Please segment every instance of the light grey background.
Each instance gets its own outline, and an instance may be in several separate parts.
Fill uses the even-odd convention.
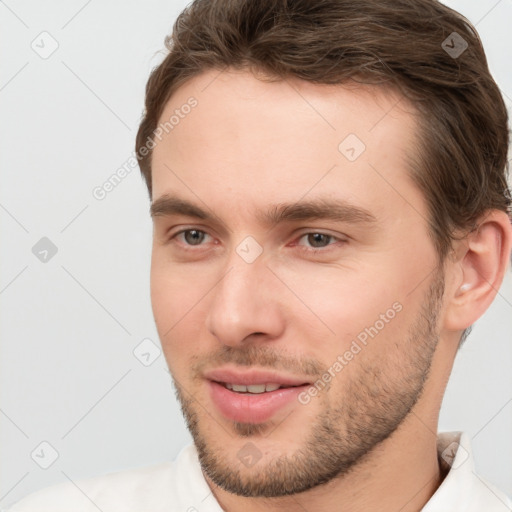
[[[136,168],[101,201],[93,198],[92,189],[101,185],[130,158],[142,109],[144,88],[150,69],[160,61],[163,41],[185,1],[84,0],[35,2],[7,0],[0,3],[2,62],[0,70],[1,132],[0,162],[3,182],[0,192],[0,224],[3,237],[0,280],[1,348],[1,411],[0,506],[7,506],[28,493],[55,482],[171,460],[190,439],[177,406],[162,355],[145,367],[132,353],[142,340],[150,338],[156,345],[142,345],[143,361],[158,356],[158,343],[149,300],[149,275],[151,230],[146,189]],[[510,271],[494,304],[476,326],[457,359],[441,411],[440,430],[464,430],[472,437],[478,472],[512,495],[512,277]],[[507,105],[512,107],[512,0],[460,0],[446,2],[475,22],[486,48],[492,72],[506,97]],[[42,237],[48,237],[59,250],[48,262],[41,262],[31,250]],[[52,463],[52,449],[40,442],[48,442],[59,456],[47,470],[39,466]],[[51,51],[54,39],[59,47],[46,60],[37,54]]]

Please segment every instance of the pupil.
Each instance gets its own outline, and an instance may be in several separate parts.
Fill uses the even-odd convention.
[[[185,233],[185,238],[187,242],[191,245],[196,245],[202,241],[202,236],[205,235],[201,232],[197,230],[190,230]]]
[[[324,243],[328,237],[328,235],[323,234],[319,233],[315,233],[310,235],[309,236],[309,241],[313,247],[318,247],[317,243],[321,244],[320,245],[320,246],[324,246],[322,243],[322,236],[323,238]]]

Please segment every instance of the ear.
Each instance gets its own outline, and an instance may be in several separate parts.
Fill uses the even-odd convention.
[[[482,316],[494,299],[501,285],[509,263],[512,240],[512,228],[510,220],[506,213],[498,210],[491,210],[484,215],[478,223],[478,227],[465,238],[457,243],[455,259],[448,264],[453,277],[447,287],[445,299],[446,308],[444,318],[444,328],[450,331],[461,331],[472,325],[476,320]]]

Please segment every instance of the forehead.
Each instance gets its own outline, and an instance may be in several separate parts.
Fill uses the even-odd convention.
[[[421,203],[421,197],[408,176],[407,154],[414,151],[416,128],[416,111],[400,94],[392,89],[353,83],[340,85],[319,85],[296,79],[269,81],[259,79],[247,71],[226,71],[210,70],[190,80],[175,91],[165,108],[159,124],[164,127],[154,149],[152,158],[153,198],[178,191],[189,198],[216,195],[242,198],[239,206],[265,199],[271,202],[298,199],[306,194],[337,193],[354,202],[373,200],[377,208],[385,195],[396,201]]]

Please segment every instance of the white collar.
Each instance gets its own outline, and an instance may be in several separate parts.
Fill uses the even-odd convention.
[[[437,442],[438,456],[441,466],[450,469],[439,487],[428,502],[423,508],[421,512],[510,512],[512,508],[512,500],[505,494],[489,482],[475,473],[474,461],[470,438],[465,432],[456,431],[452,432],[439,432]]]

